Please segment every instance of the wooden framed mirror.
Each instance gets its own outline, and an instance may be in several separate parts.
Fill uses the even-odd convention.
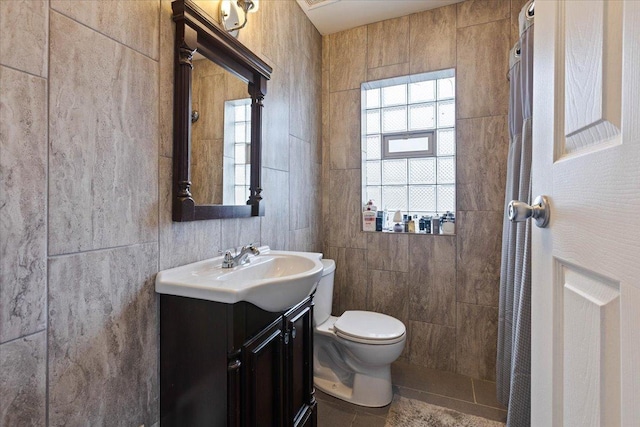
[[[267,91],[267,82],[273,69],[213,21],[206,13],[190,0],[177,0],[172,3],[173,19],[176,24],[175,45],[173,182],[173,221],[186,221],[257,216],[264,215],[261,182],[261,130],[263,101]],[[194,95],[194,83],[201,92]],[[211,82],[203,80],[208,76],[213,76]],[[198,69],[199,74],[194,73],[194,66]],[[243,86],[247,90],[241,95]]]

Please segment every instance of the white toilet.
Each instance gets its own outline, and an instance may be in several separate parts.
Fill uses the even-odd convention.
[[[323,274],[314,296],[314,384],[316,388],[326,393],[354,404],[370,407],[380,407],[389,404],[393,397],[391,379],[390,364],[397,359],[402,352],[406,341],[406,329],[403,323],[393,317],[378,313],[366,311],[346,311],[341,317],[331,316],[335,266],[335,261],[323,259]]]

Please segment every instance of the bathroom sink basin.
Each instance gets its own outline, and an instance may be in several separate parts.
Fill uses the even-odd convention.
[[[265,310],[273,312],[282,311],[300,302],[314,291],[321,277],[323,266],[321,262],[322,253],[283,251],[273,251],[266,247],[260,247],[260,256],[249,255],[249,263],[231,268],[222,268],[222,256],[162,271],[156,276],[156,292],[160,293],[232,304],[241,301],[247,301]]]

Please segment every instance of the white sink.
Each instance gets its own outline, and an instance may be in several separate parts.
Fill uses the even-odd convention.
[[[285,251],[273,251],[266,246],[259,248],[260,256],[249,255],[249,263],[231,268],[222,268],[222,256],[162,271],[156,276],[156,293],[175,295],[232,304],[241,301],[247,301],[265,310],[273,312],[282,311],[298,303],[314,291],[321,277],[323,267],[321,262],[322,254],[318,253]]]

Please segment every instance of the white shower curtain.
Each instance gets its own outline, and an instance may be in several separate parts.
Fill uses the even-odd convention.
[[[505,213],[504,217],[500,290],[498,345],[496,377],[498,400],[508,407],[507,426],[514,427],[525,427],[530,425],[530,376],[531,354],[530,344],[531,304],[531,269],[530,240],[531,222],[512,223],[508,220],[506,206],[512,200],[519,200],[531,204],[531,160],[532,142],[531,137],[533,73],[533,16],[528,13],[533,2],[528,2],[520,13],[520,38],[510,53],[510,68],[509,72],[510,88],[509,123],[510,141],[505,198]]]

